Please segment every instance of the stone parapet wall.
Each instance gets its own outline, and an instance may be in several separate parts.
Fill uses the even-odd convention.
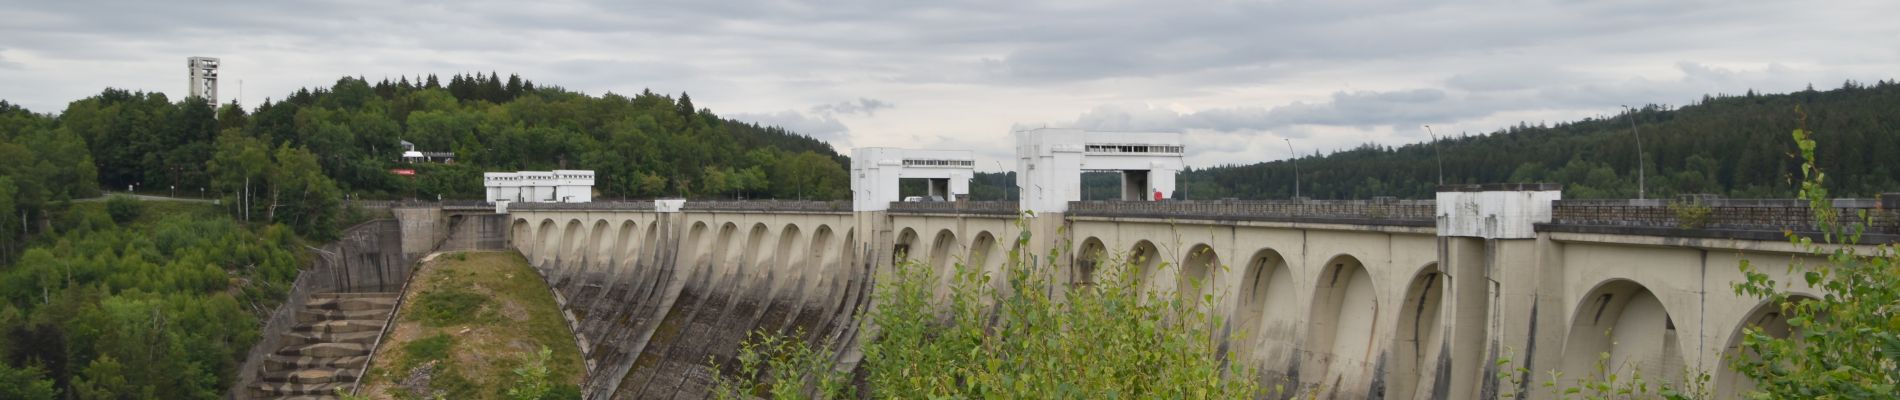
[[[1302,200],[1242,201],[1237,200],[1137,202],[1111,201],[1087,201],[1070,203],[1067,215],[1082,217],[1117,217],[1234,220],[1255,220],[1332,223],[1357,223],[1381,225],[1428,226],[1434,225],[1435,202],[1431,200],[1400,200],[1384,198],[1376,200],[1352,200],[1336,201]]]
[[[749,211],[772,212],[803,212],[846,213],[852,212],[851,203],[847,201],[813,201],[791,200],[744,200],[742,201],[687,201],[683,207],[683,211]]]
[[[1616,227],[1638,229],[1661,229],[1695,231],[1755,231],[1779,234],[1784,231],[1805,232],[1820,232],[1806,201],[1792,199],[1703,199],[1676,200],[1561,200],[1553,203],[1553,220],[1546,225],[1547,229],[1561,229],[1565,227]],[[1856,223],[1863,212],[1867,216],[1866,233],[1874,235],[1900,235],[1900,214],[1891,207],[1882,207],[1881,202],[1870,199],[1841,199],[1834,201],[1833,208],[1845,223]]]
[[[654,203],[650,200],[644,201],[615,201],[580,203],[538,203],[524,202],[508,203],[509,210],[534,211],[572,210],[577,211],[654,211]]]
[[[1012,216],[1019,213],[1017,201],[965,201],[963,202],[892,202],[889,207],[888,212],[899,214],[943,214],[960,215],[964,214],[973,215],[1003,215]]]

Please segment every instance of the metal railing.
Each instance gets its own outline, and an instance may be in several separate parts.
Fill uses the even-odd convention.
[[[511,210],[558,211],[565,210],[588,211],[654,211],[654,204],[651,200],[645,201],[613,201],[578,203],[539,203],[521,202],[509,203],[507,207]]]
[[[747,211],[770,212],[797,212],[850,213],[852,209],[850,201],[812,201],[790,200],[744,200],[740,201],[687,201],[682,208],[683,211]]]
[[[1279,200],[1257,201],[1224,200],[1210,201],[1086,201],[1070,203],[1068,213],[1072,216],[1095,217],[1123,217],[1222,220],[1249,220],[1415,226],[1432,226],[1435,222],[1435,200],[1400,200],[1383,198],[1375,200]]]
[[[1013,216],[1019,213],[1019,201],[965,201],[961,202],[891,202],[887,211],[898,214],[937,214],[960,215],[996,215]]]
[[[1795,199],[1724,199],[1703,197],[1672,200],[1655,199],[1643,200],[1559,200],[1552,204],[1552,220],[1548,225],[1671,229],[1782,232],[1816,232],[1820,230],[1807,201]],[[1882,207],[1881,201],[1870,199],[1836,199],[1831,204],[1844,225],[1863,222],[1859,217],[1864,212],[1867,216],[1865,232],[1873,234],[1900,234],[1900,217],[1892,207]]]

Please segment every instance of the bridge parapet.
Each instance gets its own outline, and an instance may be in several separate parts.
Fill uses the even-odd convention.
[[[783,200],[750,200],[748,201],[687,201],[682,209],[686,211],[727,211],[750,212],[805,212],[828,213],[852,213],[851,201],[805,201]]]
[[[1760,240],[1781,240],[1786,230],[1801,233],[1816,233],[1820,231],[1805,200],[1793,199],[1744,199],[1687,198],[1679,200],[1560,200],[1553,203],[1553,218],[1550,223],[1540,224],[1539,230],[1559,232],[1612,233],[1669,236],[1730,238]],[[1836,199],[1831,205],[1845,223],[1856,223],[1863,212],[1868,218],[1863,243],[1888,243],[1900,241],[1900,214],[1895,208],[1900,197],[1893,197],[1884,202],[1873,199]]]
[[[509,203],[508,209],[518,211],[655,211],[655,202],[650,201],[618,201],[575,203],[539,203],[529,202]]]
[[[1013,216],[1018,214],[1019,201],[965,201],[961,202],[893,202],[889,204],[888,211],[895,214],[911,214],[994,215]]]
[[[1137,201],[1092,201],[1070,202],[1068,215],[1083,217],[1118,217],[1274,221],[1406,226],[1434,226],[1435,200],[1396,200],[1389,197],[1375,200],[1289,200],[1243,201],[1238,200],[1145,202]]]

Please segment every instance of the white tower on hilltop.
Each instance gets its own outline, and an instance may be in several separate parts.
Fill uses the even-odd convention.
[[[202,98],[214,107],[217,107],[217,90],[218,70],[220,63],[219,58],[205,57],[189,57],[188,63],[190,78],[190,95]]]

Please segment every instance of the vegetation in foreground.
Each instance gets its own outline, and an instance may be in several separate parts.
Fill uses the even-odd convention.
[[[1820,232],[1818,236],[1786,231],[1789,243],[1824,262],[1811,264],[1791,263],[1786,275],[1802,277],[1800,282],[1779,282],[1744,260],[1739,267],[1746,280],[1731,284],[1735,293],[1773,304],[1787,320],[1788,334],[1778,334],[1753,325],[1744,328],[1739,352],[1731,353],[1724,364],[1753,383],[1753,389],[1743,395],[1752,399],[1890,399],[1900,392],[1900,303],[1900,249],[1893,244],[1862,246],[1860,241],[1875,215],[1840,215],[1833,207],[1826,185],[1830,176],[1819,166],[1817,134],[1804,128],[1792,131],[1800,162],[1800,198],[1807,201]],[[1710,371],[1687,371],[1682,382],[1665,382],[1645,379],[1644,372],[1627,365],[1605,365],[1609,355],[1601,355],[1595,373],[1575,380],[1550,371],[1539,386],[1555,399],[1710,399]],[[1508,392],[1530,374],[1508,357],[1496,361],[1501,367],[1497,379],[1508,383],[1503,398],[1520,398],[1529,394]]]
[[[1061,254],[1040,258],[1011,251],[1001,271],[989,272],[959,262],[949,277],[917,261],[900,262],[889,277],[878,281],[874,308],[864,322],[875,328],[876,336],[864,345],[865,395],[877,398],[1253,398],[1259,391],[1251,371],[1224,362],[1233,356],[1216,347],[1215,335],[1225,322],[1202,311],[1214,297],[1180,297],[1147,289],[1135,260],[1106,261],[1096,274],[1108,276],[1101,283],[1062,288],[1058,299],[1046,267]],[[742,347],[735,366],[717,378],[719,398],[836,398],[857,397],[848,371],[834,370],[835,348],[814,348],[792,336],[764,331]],[[1027,233],[1017,239],[1019,249],[1030,240]]]
[[[546,285],[521,256],[512,252],[460,252],[440,254],[420,266],[410,285],[408,299],[398,313],[397,322],[379,348],[375,363],[366,374],[365,386],[360,393],[372,398],[417,399],[441,398],[460,399],[578,399],[582,365],[577,347]]]
[[[115,199],[104,202],[76,203],[52,213],[52,227],[0,274],[0,399],[216,399],[230,386],[244,354],[258,338],[261,321],[282,301],[303,260],[300,239],[283,225],[244,226],[208,205]]]

